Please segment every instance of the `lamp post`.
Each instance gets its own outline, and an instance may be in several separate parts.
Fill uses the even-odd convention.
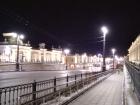
[[[24,39],[24,35],[20,34],[22,35],[15,33],[13,33],[13,37],[16,38],[17,49],[17,53],[16,64],[16,70],[19,71],[20,70],[19,65],[19,40],[20,40]]]
[[[115,51],[117,51],[113,48],[112,50],[113,58],[113,71],[115,67],[114,66],[115,66],[114,63],[115,58],[114,60],[115,56]]]
[[[101,30],[103,34],[103,62],[102,71],[105,71],[106,69],[105,56],[105,46],[106,48],[105,44],[106,40],[106,36],[108,32],[108,31],[107,27],[103,26],[101,29]]]
[[[67,62],[67,56],[70,52],[70,50],[69,49],[65,49],[64,51],[65,55],[66,65],[66,71],[67,69],[67,65],[68,67]]]

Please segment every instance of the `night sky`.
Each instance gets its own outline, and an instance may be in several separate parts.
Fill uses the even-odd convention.
[[[91,1],[85,0],[63,0],[65,1],[57,0],[33,0],[35,1],[27,0],[11,0],[11,2],[8,1],[4,2],[1,1],[0,6],[0,34],[4,32],[16,32],[25,34],[26,37],[25,42],[29,40],[31,44],[34,48],[38,48],[38,43],[45,42],[47,48],[56,47],[60,46],[63,48],[68,48],[72,49],[72,53],[82,53],[86,52],[89,54],[95,54],[102,53],[102,34],[100,30],[101,26],[105,25],[109,28],[109,33],[106,38],[106,51],[107,55],[111,54],[111,48],[117,48],[117,54],[123,56],[127,54],[127,50],[131,44],[136,38],[140,32],[140,6],[138,2],[131,2],[128,0],[121,0],[121,2],[113,0],[112,1],[102,0],[96,0],[98,1],[92,0]],[[2,34],[0,40],[3,40]]]

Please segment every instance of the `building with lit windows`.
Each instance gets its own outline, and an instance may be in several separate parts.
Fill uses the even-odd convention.
[[[69,69],[78,69],[79,68],[86,69],[92,66],[94,66],[92,65],[98,62],[97,59],[98,58],[94,58],[98,56],[87,55],[86,53],[84,53],[82,54],[81,55],[79,54],[69,55],[65,57],[65,63],[67,60],[67,65]]]
[[[139,36],[135,39],[134,43],[133,41],[132,43],[129,49],[128,48],[128,53],[129,61],[137,63],[140,63],[140,35],[137,35]]]
[[[39,44],[39,48],[37,49],[32,48],[29,42],[24,44],[22,40],[20,40],[19,47],[19,59],[18,59],[20,64],[23,63],[23,64],[30,63],[36,63],[53,64],[62,64],[67,66],[69,70],[70,69],[76,69],[81,68],[85,69],[100,61],[101,62],[102,62],[101,57],[94,55],[87,55],[86,53],[80,54],[70,54],[66,55],[63,50],[62,48],[53,48],[50,50],[45,47],[45,43],[41,43]],[[16,63],[17,61],[17,44],[15,39],[8,34],[6,34],[8,33],[4,34],[5,39],[4,42],[0,42],[0,62],[1,64],[10,63]]]
[[[63,57],[63,53],[62,49],[59,48],[59,49],[52,48],[52,50],[49,50],[45,48],[45,43],[43,43],[39,44],[39,48],[37,49],[33,49],[30,45],[29,43],[23,43],[22,39],[21,41],[20,39],[19,48],[19,62],[22,63],[61,63],[63,62],[64,64],[64,61],[62,61],[64,56]],[[3,37],[5,37],[5,41],[4,42],[0,42],[0,62],[3,63],[14,63],[16,62],[17,54],[17,47],[16,40],[13,39],[13,38],[6,34],[7,35]]]
[[[6,42],[2,42],[4,43],[0,43],[0,62],[15,62],[17,57],[17,45]],[[20,49],[19,52],[19,61],[22,62],[30,62],[31,58],[31,47],[27,45],[20,45],[19,48]]]

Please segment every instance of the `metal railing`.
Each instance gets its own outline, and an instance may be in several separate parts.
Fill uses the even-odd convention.
[[[46,102],[55,98],[61,95],[67,95],[85,86],[85,85],[90,83],[98,78],[111,72],[112,71],[106,71],[108,72],[96,73],[90,73],[80,74],[69,76],[57,78],[56,77],[53,79],[42,81],[37,82],[35,81],[32,83],[25,84],[8,87],[0,88],[0,105],[39,105],[42,103]]]
[[[133,63],[126,61],[125,64],[129,73],[134,87],[134,91],[135,91],[139,100],[140,100],[140,68],[136,67],[138,66]]]

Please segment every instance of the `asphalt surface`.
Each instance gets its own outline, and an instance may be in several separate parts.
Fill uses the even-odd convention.
[[[64,77],[68,75],[72,75],[84,73],[88,72],[92,72],[95,71],[96,68],[95,68],[91,70],[60,70],[56,71],[58,70],[38,71],[18,72],[4,72],[0,73],[0,88],[2,87],[13,86],[15,85],[29,83],[35,81],[33,80],[38,81],[50,79],[53,79],[55,77]]]

